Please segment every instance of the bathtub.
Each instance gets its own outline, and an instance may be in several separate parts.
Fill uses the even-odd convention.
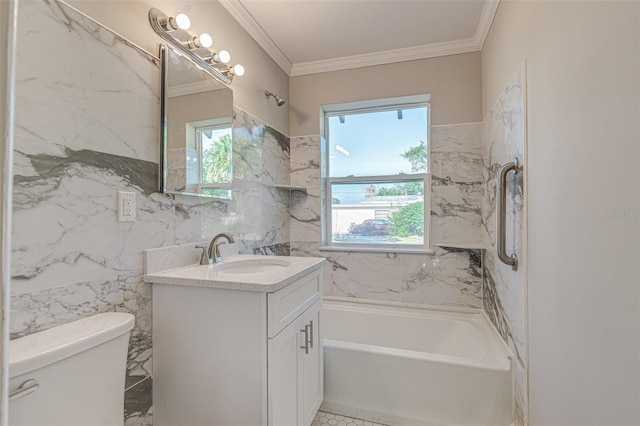
[[[512,371],[510,354],[500,338],[480,311],[458,312],[356,302],[328,298],[324,301],[321,321],[324,344],[324,401],[320,410],[393,425],[479,425],[506,426],[512,424]]]

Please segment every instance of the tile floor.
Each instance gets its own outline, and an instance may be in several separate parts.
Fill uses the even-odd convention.
[[[382,424],[363,420],[326,412],[318,411],[314,419],[311,424],[311,426],[327,426],[325,425],[334,426],[387,426]]]

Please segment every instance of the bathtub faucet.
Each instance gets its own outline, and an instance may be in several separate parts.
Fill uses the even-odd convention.
[[[235,242],[233,238],[230,234],[226,233],[220,233],[215,236],[212,240],[208,248],[208,255],[214,264],[219,264],[222,260],[219,250],[219,245],[224,244],[224,242],[218,243],[218,239],[225,238],[229,244],[233,243]]]

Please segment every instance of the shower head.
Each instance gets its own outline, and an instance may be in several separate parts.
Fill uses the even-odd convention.
[[[285,104],[286,102],[286,100],[280,96],[273,93],[267,90],[265,90],[265,98],[274,97],[274,98],[276,102],[279,107]]]

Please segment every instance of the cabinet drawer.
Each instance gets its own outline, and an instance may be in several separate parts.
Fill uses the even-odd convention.
[[[317,269],[284,288],[273,293],[267,294],[267,311],[268,337],[270,338],[275,336],[305,310],[321,297],[322,289],[322,284],[321,269]]]

